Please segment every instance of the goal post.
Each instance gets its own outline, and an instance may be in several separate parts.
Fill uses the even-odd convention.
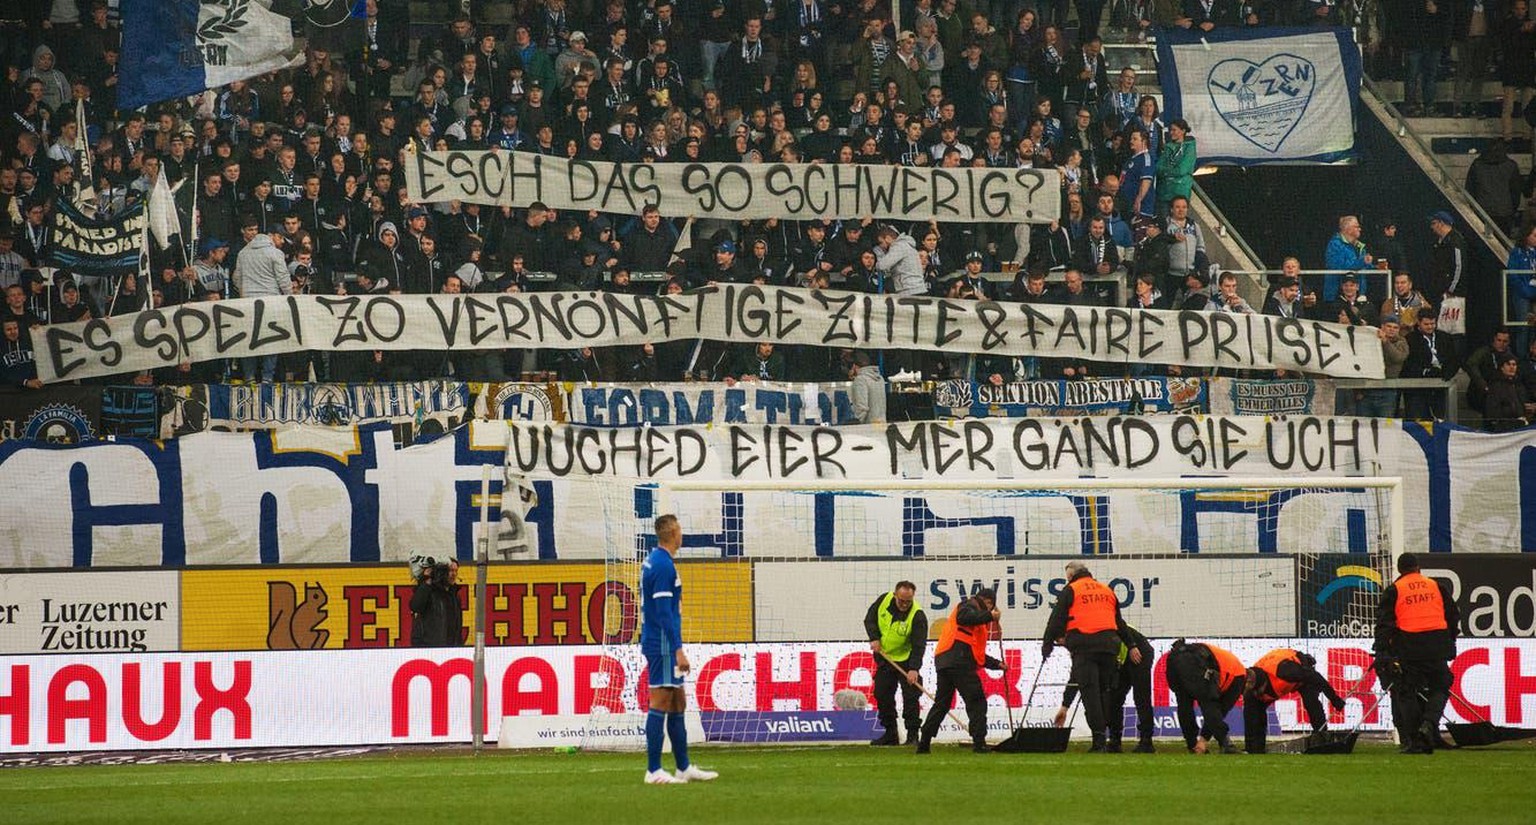
[[[1010,678],[990,683],[995,722],[1004,717],[1003,702],[1041,722],[1056,705],[1067,668],[1064,654],[1048,661],[1035,707],[1022,707],[1039,660],[1038,641],[1070,560],[1081,560],[1118,595],[1126,620],[1153,639],[1227,639],[1250,662],[1272,646],[1324,649],[1341,637],[1368,637],[1374,620],[1374,593],[1391,580],[1391,564],[1403,547],[1403,481],[1396,477],[918,479],[775,481],[691,480],[645,482],[611,479],[589,481],[605,522],[605,578],[635,594],[635,598],[607,600],[604,656],[613,671],[594,686],[594,721],[606,730],[639,730],[644,664],[638,645],[640,563],[654,541],[652,521],[667,513],[678,516],[686,539],[679,553],[685,640],[695,667],[688,698],[714,741],[801,741],[786,711],[830,711],[868,691],[872,666],[862,622],[869,605],[902,579],[914,582],[934,640],[953,606],[983,586],[997,590]],[[641,740],[605,741],[607,747],[639,747]],[[930,645],[926,681],[933,684]],[[1365,680],[1354,665],[1348,675]]]

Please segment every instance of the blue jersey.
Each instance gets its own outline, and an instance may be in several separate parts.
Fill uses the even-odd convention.
[[[643,565],[641,580],[642,614],[641,640],[642,652],[647,655],[669,654],[681,648],[681,613],[682,583],[671,555],[661,547],[653,547]]]
[[[1154,216],[1157,202],[1156,189],[1156,174],[1155,165],[1149,152],[1142,152],[1127,160],[1123,167],[1120,193],[1127,213],[1131,213],[1142,181],[1148,181],[1150,185],[1137,214],[1144,216]]]

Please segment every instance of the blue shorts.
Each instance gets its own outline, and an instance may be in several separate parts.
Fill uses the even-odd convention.
[[[674,688],[683,686],[683,677],[676,669],[676,660],[672,653],[646,654],[648,681],[649,688]]]

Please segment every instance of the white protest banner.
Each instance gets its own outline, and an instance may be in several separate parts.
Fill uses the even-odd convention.
[[[537,202],[558,210],[597,211],[636,214],[646,205],[655,205],[663,216],[732,220],[861,218],[999,223],[1048,223],[1060,217],[1059,172],[1037,169],[903,167],[844,164],[620,163],[568,159],[525,152],[453,150],[412,153],[405,162],[409,198],[419,203],[462,202],[521,207]]]
[[[1373,328],[1259,315],[1023,304],[727,284],[664,296],[587,292],[559,292],[477,295],[276,296],[190,304],[43,328],[32,332],[39,378],[48,382],[151,369],[180,363],[287,353],[306,350],[452,350],[539,346],[561,349],[630,345],[697,339],[742,343],[770,340],[787,345],[901,349],[1081,359],[1121,364],[1168,364],[1246,369],[1283,369],[1359,378],[1381,378],[1384,367]]]
[[[1185,118],[1198,140],[1199,162],[1245,165],[1282,161],[1335,162],[1355,154],[1354,116],[1361,80],[1361,52],[1348,28],[1219,28],[1208,32],[1169,27],[1158,32],[1157,62],[1160,85],[1164,94],[1164,119]]]

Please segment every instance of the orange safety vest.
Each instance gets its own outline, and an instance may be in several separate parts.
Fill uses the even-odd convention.
[[[1274,650],[1266,654],[1254,664],[1254,668],[1263,671],[1268,677],[1270,685],[1270,695],[1277,698],[1295,692],[1298,684],[1284,680],[1277,676],[1278,667],[1281,663],[1289,661],[1299,663],[1299,656],[1296,650],[1283,648]]]
[[[1416,571],[1401,575],[1396,581],[1397,593],[1395,616],[1398,629],[1403,632],[1416,633],[1447,629],[1442,595],[1437,583]]]
[[[1208,644],[1206,646],[1216,661],[1219,673],[1219,688],[1223,693],[1235,682],[1242,682],[1246,676],[1246,669],[1236,655],[1227,650]]]
[[[986,662],[986,644],[989,635],[990,623],[969,627],[959,626],[958,619],[959,604],[951,613],[941,633],[935,656],[941,655],[951,648],[958,640],[970,647],[976,663],[979,667]]]
[[[1092,634],[1116,629],[1115,612],[1118,599],[1109,588],[1100,582],[1085,575],[1074,580],[1069,586],[1073,593],[1073,601],[1068,614],[1067,630],[1087,634]]]

